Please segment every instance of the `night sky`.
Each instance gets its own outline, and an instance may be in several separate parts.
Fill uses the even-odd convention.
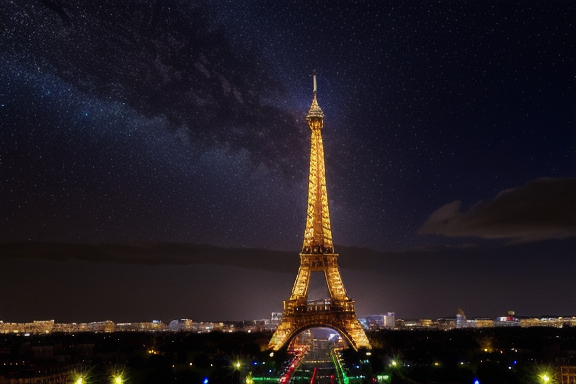
[[[468,317],[504,315],[510,309],[521,315],[576,314],[576,5],[575,1],[127,1],[0,1],[0,319],[6,322],[54,319],[58,322],[170,320],[185,317],[195,320],[231,320],[267,318],[289,297],[298,268],[305,221],[310,131],[304,118],[312,100],[312,71],[318,72],[318,101],[326,117],[323,133],[332,231],[344,283],[359,316],[394,311],[399,319],[453,316],[460,307]]]

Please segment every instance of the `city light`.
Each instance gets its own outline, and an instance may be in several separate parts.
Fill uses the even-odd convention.
[[[360,383],[362,378],[373,384],[388,384],[403,377],[413,380],[423,371],[423,366],[412,368],[413,362],[403,349],[396,350],[396,355],[388,354],[382,349],[371,350],[372,357],[380,361],[375,371],[370,365],[371,361],[363,356],[366,352],[347,355],[342,346],[330,343],[323,329],[318,335],[311,334],[301,340],[295,349],[284,352],[274,360],[268,358],[270,351],[265,352],[266,359],[255,359],[251,356],[242,354],[242,347],[226,356],[227,360],[198,359],[198,366],[190,360],[175,364],[162,364],[161,369],[166,378],[177,380],[190,373],[196,376],[199,384],[206,378],[211,382],[226,377],[226,384],[266,384],[294,382],[299,383],[310,382],[311,369],[319,361],[331,362],[335,368],[331,373],[317,372],[325,384],[330,382],[344,384]],[[504,341],[494,336],[495,351],[505,350],[507,357],[495,352],[488,356],[499,365],[502,374],[512,382],[548,384],[570,382],[565,380],[576,376],[576,367],[556,367],[552,365],[539,364],[529,359],[538,351],[523,348],[516,354],[510,352],[510,346],[505,342],[518,342],[503,334]],[[128,384],[150,372],[150,365],[131,366],[113,365],[107,360],[85,362],[79,362],[68,370],[55,371],[38,368],[33,382],[65,382],[71,384]],[[433,355],[424,368],[432,375],[438,375],[456,382],[465,374],[466,384],[480,384],[479,378],[473,376],[480,365],[489,360],[475,342],[476,334],[464,335],[459,331],[448,334],[450,338],[455,335],[462,338],[450,348],[459,359],[442,369],[448,363]],[[146,334],[135,337],[127,334],[124,339],[119,335],[94,334],[91,339],[124,344],[126,339],[131,342],[142,339],[136,345],[140,346],[136,352],[140,359],[144,356],[154,362],[154,355],[148,355],[150,339]],[[196,337],[201,340],[203,336],[184,335],[178,337],[156,338],[154,349],[162,354],[178,341]],[[23,377],[31,371],[27,361],[0,362],[3,369],[13,372],[24,372]],[[551,345],[558,345],[562,342],[556,330],[547,332]],[[70,348],[83,348],[89,337],[70,341]],[[431,334],[422,330],[421,334],[408,335],[424,343]],[[15,336],[14,341],[26,346],[30,341],[22,336]],[[525,331],[524,340],[535,336],[532,331]],[[436,346],[437,339],[433,338],[429,345]],[[314,348],[306,346],[304,342],[313,342]],[[563,356],[564,351],[557,349],[557,356]],[[191,360],[193,355],[181,354]],[[22,348],[14,348],[15,354]]]
[[[78,373],[80,372],[75,372],[73,375],[74,379],[73,383],[76,384],[87,384],[87,374],[86,372]]]
[[[68,334],[98,332],[103,333],[140,331],[145,332],[152,332],[163,331],[168,332],[191,331],[199,333],[207,333],[218,331],[229,333],[236,332],[253,332],[253,329],[245,327],[235,327],[232,322],[221,322],[217,323],[195,322],[189,319],[174,320],[168,325],[157,321],[149,322],[115,323],[109,320],[100,322],[80,323],[57,323],[52,320],[36,320],[24,323],[8,323],[0,321],[0,334],[20,334],[27,337],[41,334],[64,333]],[[561,328],[565,326],[576,327],[576,316],[569,317],[525,318],[518,319],[520,328],[541,327]],[[469,319],[466,324],[466,328],[496,328],[503,325],[496,320],[492,319]],[[425,329],[440,329],[447,330],[456,328],[456,324],[440,324],[436,319]],[[415,322],[405,322],[397,329],[422,329],[423,324],[420,320]],[[486,353],[491,353],[493,348],[490,342],[486,341],[480,346],[480,350]],[[518,353],[518,348],[509,348],[513,352]],[[149,353],[154,354],[159,353],[150,348]],[[383,323],[375,329],[384,327]],[[258,330],[264,325],[260,324]],[[503,354],[502,350],[498,351]]]
[[[388,383],[390,380],[390,376],[385,374],[383,375],[377,375],[377,381],[380,383]]]
[[[550,366],[545,366],[540,366],[538,369],[538,374],[539,382],[543,384],[547,384],[550,383],[555,382],[554,378],[553,377],[553,368]]]

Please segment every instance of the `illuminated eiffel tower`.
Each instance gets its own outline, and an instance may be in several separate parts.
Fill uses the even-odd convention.
[[[316,99],[316,73],[313,77],[313,100],[306,119],[312,132],[307,214],[303,245],[300,255],[301,264],[289,300],[285,301],[282,320],[269,343],[269,348],[276,351],[288,344],[294,337],[304,330],[315,327],[329,327],[339,332],[354,349],[365,347],[370,349],[370,344],[354,310],[354,301],[348,297],[341,278],[337,262],[338,255],[334,253],[328,207],[328,202],[325,175],[324,154],[321,132],[324,121],[324,115]],[[310,279],[312,272],[323,272],[330,297],[322,300],[309,301],[307,296]]]

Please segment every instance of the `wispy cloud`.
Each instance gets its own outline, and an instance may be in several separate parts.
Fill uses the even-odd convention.
[[[0,245],[0,292],[12,292],[1,302],[3,321],[29,321],[35,319],[56,319],[63,322],[109,319],[116,321],[139,321],[156,318],[167,320],[184,317],[202,320],[267,318],[271,312],[282,310],[282,301],[288,299],[300,261],[297,250],[281,252],[261,249],[238,249],[179,243],[79,245],[75,244],[27,242]],[[499,242],[487,242],[471,247],[438,247],[415,249],[402,252],[383,252],[365,248],[337,246],[342,277],[348,293],[356,302],[356,311],[360,315],[393,310],[402,318],[436,317],[453,315],[457,308],[463,308],[470,316],[496,316],[511,308],[522,314],[566,314],[573,310],[576,289],[574,281],[576,238],[503,245]],[[318,298],[316,288],[313,280],[310,292],[313,298]]]
[[[541,178],[532,181],[521,187],[502,191],[492,200],[488,202],[478,202],[465,212],[461,210],[462,203],[458,200],[447,204],[435,211],[418,231],[421,234],[434,234],[452,237],[476,237],[490,239],[512,239],[520,241],[530,241],[576,237],[576,178],[563,178],[559,179]]]
[[[136,264],[145,265],[198,265],[202,264],[225,265],[272,271],[277,272],[283,272],[298,264],[299,258],[292,252],[272,251],[274,250],[227,248],[207,245],[176,243],[126,244],[80,244],[37,242],[17,242],[19,243],[0,244],[0,253],[3,258],[33,258],[56,261],[66,261],[73,260],[100,263]]]

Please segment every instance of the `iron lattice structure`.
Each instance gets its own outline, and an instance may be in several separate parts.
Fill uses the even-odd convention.
[[[269,348],[276,351],[288,344],[297,334],[306,329],[314,327],[329,327],[338,331],[354,349],[370,347],[369,341],[354,311],[354,301],[348,297],[341,278],[337,261],[338,254],[334,253],[329,214],[325,174],[324,152],[321,132],[324,122],[324,115],[316,99],[316,76],[314,73],[314,94],[312,103],[306,118],[311,131],[311,149],[307,214],[303,245],[300,255],[301,264],[289,300],[285,301],[282,319],[269,344]],[[307,296],[309,283],[312,272],[323,272],[330,297],[322,300],[308,301]]]

